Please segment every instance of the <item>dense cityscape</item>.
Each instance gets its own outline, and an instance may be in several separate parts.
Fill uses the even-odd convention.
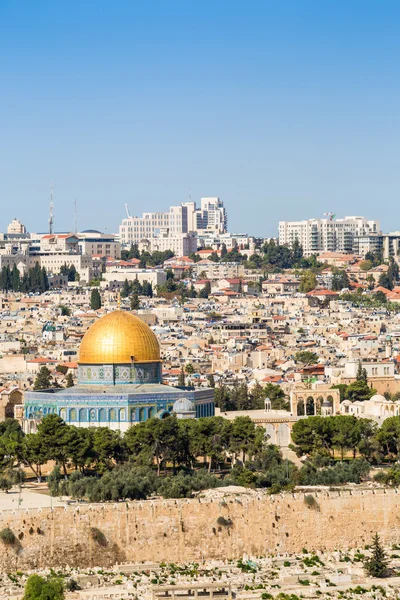
[[[343,495],[358,489],[374,494],[396,486],[400,480],[397,462],[400,449],[400,291],[398,262],[400,233],[382,233],[378,220],[331,215],[298,222],[280,222],[274,239],[231,233],[224,202],[217,197],[171,207],[167,212],[125,217],[115,235],[92,230],[59,233],[54,230],[51,208],[47,232],[30,234],[20,219],[13,219],[1,237],[1,407],[1,487],[4,510],[50,510],[111,502],[190,498],[241,498],[253,502],[255,492],[269,497],[301,494],[306,510],[319,512],[321,490],[342,490]],[[299,563],[292,555],[302,549],[281,540],[274,550],[282,564],[275,584],[263,578],[271,566],[255,561],[251,553],[233,562],[231,575],[219,581],[221,595],[234,593],[246,598],[245,589],[267,589],[261,596],[268,599],[277,584],[294,597],[306,584],[314,593],[335,580],[339,595],[368,581],[374,567],[342,568],[335,548],[326,539]],[[118,555],[103,551],[111,542],[102,525],[89,530],[99,553],[76,560],[75,571],[47,581],[57,587],[66,576],[66,598],[132,597],[129,588],[145,585],[142,577],[134,585],[126,574],[119,582],[102,575],[102,568],[119,563]],[[10,526],[0,530],[0,537],[7,551],[3,562],[12,571],[14,551],[26,535]],[[17,598],[32,549],[25,550],[21,564],[21,579],[3,581],[3,596]],[[168,592],[160,585],[171,583],[172,574],[144,564],[134,568],[139,572],[149,569],[154,575],[153,594]],[[351,541],[341,532],[348,562],[366,564],[368,554],[351,551]],[[98,567],[100,588],[85,594],[87,570]],[[233,521],[229,515],[217,517],[218,530],[234,536]],[[212,569],[220,569],[218,559],[238,559],[232,549],[224,556],[210,552]],[[41,568],[69,563],[67,545],[62,560],[34,562]],[[140,553],[125,548],[127,562],[140,563]],[[180,586],[193,586],[185,572],[197,566],[181,568]],[[201,557],[186,544],[186,554],[194,565]],[[373,529],[362,530],[366,546],[373,543]],[[375,598],[388,589],[375,586]],[[249,585],[246,573],[259,574]],[[387,585],[397,587],[396,578],[388,577]],[[389,568],[396,572],[394,553]],[[161,562],[169,562],[168,556],[161,553]],[[107,596],[109,586],[117,595]],[[182,563],[179,552],[171,553]]]
[[[400,293],[399,114],[400,4],[394,0],[371,0],[189,1],[175,0],[62,2],[20,0],[0,3],[1,86],[0,120],[0,600],[400,600]]]

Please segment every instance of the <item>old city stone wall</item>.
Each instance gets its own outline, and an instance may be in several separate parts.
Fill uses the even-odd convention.
[[[371,541],[372,534],[377,531],[386,543],[400,543],[400,494],[395,489],[314,493],[318,508],[308,508],[304,500],[304,494],[286,494],[271,496],[265,494],[233,496],[220,500],[212,499],[164,500],[109,504],[95,504],[51,509],[0,511],[0,530],[8,526],[19,539],[15,547],[6,547],[0,541],[0,572],[48,567],[79,566],[110,566],[116,563],[151,561],[185,562],[217,558],[236,558],[244,555],[263,555],[274,552],[299,553],[302,548],[331,550],[362,546]],[[98,542],[91,535],[91,528],[97,528],[105,536]],[[224,524],[216,522],[220,516],[225,519]]]

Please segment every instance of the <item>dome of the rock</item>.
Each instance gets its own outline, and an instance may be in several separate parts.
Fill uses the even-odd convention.
[[[124,311],[117,310],[102,317],[89,328],[82,340],[79,351],[79,363],[89,365],[103,365],[139,363],[153,363],[160,362],[160,350],[157,338],[150,328],[140,319],[136,316]]]

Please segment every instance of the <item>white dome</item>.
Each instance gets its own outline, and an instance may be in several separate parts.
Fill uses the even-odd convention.
[[[369,401],[374,402],[388,402],[388,401],[384,396],[379,394],[375,394],[375,395],[371,397]]]

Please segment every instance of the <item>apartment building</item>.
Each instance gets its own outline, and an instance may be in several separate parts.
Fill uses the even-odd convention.
[[[334,218],[312,219],[300,221],[283,221],[279,222],[279,244],[292,246],[296,238],[301,245],[306,256],[323,252],[342,252],[349,253],[354,252],[357,237],[380,233],[380,226],[379,221],[373,220],[368,220],[360,216],[348,216],[338,219]]]
[[[168,230],[162,232],[156,236],[151,238],[142,240],[138,245],[139,251],[146,251],[151,253],[155,251],[163,252],[168,250],[172,251],[175,256],[188,256],[193,253],[196,253],[198,242],[196,233],[178,234],[171,234]]]

